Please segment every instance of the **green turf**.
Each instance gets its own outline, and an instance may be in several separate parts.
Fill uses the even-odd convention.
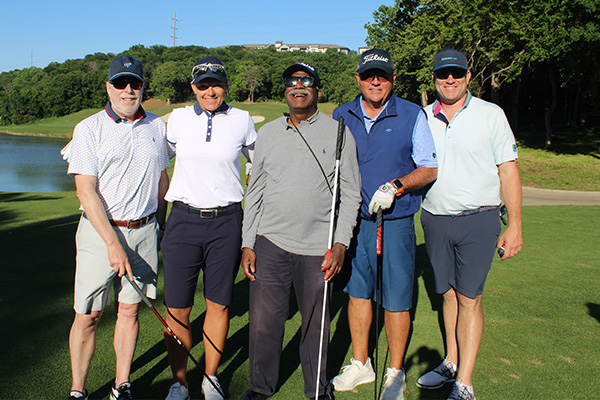
[[[486,287],[484,298],[486,329],[475,373],[476,396],[481,399],[596,399],[600,391],[598,345],[600,333],[600,253],[596,250],[600,207],[524,207],[524,249],[516,259],[503,262],[495,260]],[[66,397],[70,384],[68,335],[73,316],[72,299],[75,247],[74,238],[79,212],[75,193],[0,193],[0,236],[3,250],[3,288],[0,294],[0,309],[3,327],[0,331],[0,399],[56,399]],[[451,387],[433,391],[422,391],[413,384],[419,375],[437,364],[444,355],[438,323],[440,300],[432,291],[432,274],[426,258],[420,226],[417,222],[418,238],[416,304],[414,326],[406,358],[408,384],[405,399],[443,399]],[[139,399],[163,399],[170,384],[170,372],[162,339],[162,325],[145,306],[140,313],[141,331],[132,371],[133,384]],[[248,284],[240,272],[235,287],[235,301],[231,309],[231,329],[219,375],[229,397],[236,400],[249,387],[247,306]],[[112,348],[114,307],[106,309],[98,331],[98,344],[88,383],[92,399],[105,399],[114,373],[114,354]],[[286,335],[281,367],[280,388],[274,399],[303,399],[303,383],[297,352],[300,318],[293,305]],[[332,378],[351,355],[344,294],[336,293],[333,299],[332,343],[327,374]],[[356,391],[336,395],[339,400],[373,398],[373,384],[358,387]],[[200,332],[204,308],[200,290],[192,316],[194,332]],[[194,399],[201,398],[199,371],[190,363],[190,389]],[[380,344],[380,378],[386,353],[385,336],[382,332]],[[192,354],[202,361],[203,346],[198,333]],[[162,275],[159,279],[159,299],[154,302],[163,316]]]

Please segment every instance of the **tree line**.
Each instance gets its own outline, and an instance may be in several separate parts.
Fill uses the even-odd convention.
[[[330,48],[326,53],[276,52],[274,48],[255,50],[237,46],[218,48],[207,48],[200,46],[182,46],[176,47],[135,45],[123,53],[139,58],[144,63],[145,98],[157,98],[174,104],[194,99],[190,86],[192,68],[196,60],[206,56],[215,56],[224,63],[228,77],[229,91],[226,101],[283,101],[284,84],[281,74],[287,66],[300,61],[307,62],[318,68],[323,88],[322,100],[340,104],[352,99],[358,92],[353,75],[358,59],[357,53],[344,54]],[[110,64],[117,55],[110,53],[94,53],[82,59],[68,60],[62,63],[53,62],[43,69],[34,67],[0,73],[0,125],[27,123],[42,118],[66,115],[87,108],[102,108],[107,100],[105,85]]]
[[[397,77],[395,91],[399,96],[422,105],[432,102],[435,97],[431,69],[434,53],[443,48],[459,48],[467,56],[473,75],[470,91],[503,107],[519,140],[523,141],[521,126],[542,128],[534,147],[551,147],[556,126],[569,130],[581,130],[600,126],[600,119],[594,113],[600,102],[597,95],[600,83],[600,0],[396,0],[392,6],[380,6],[373,14],[373,21],[366,24],[368,45],[388,50],[394,60]],[[309,62],[318,68],[323,84],[323,100],[339,104],[350,100],[359,93],[354,76],[358,55],[354,51],[347,55],[329,49],[326,53],[278,52],[273,48],[254,50],[238,46],[211,49],[200,46],[184,46],[176,47],[136,45],[124,52],[144,61],[147,96],[176,103],[194,99],[189,86],[191,68],[196,60],[207,55],[216,56],[224,62],[228,75],[230,88],[227,101],[282,101],[284,88],[281,75],[286,66],[299,61]],[[61,116],[86,108],[102,107],[106,100],[104,85],[110,63],[116,54],[95,53],[80,59],[51,64],[44,68],[31,68],[0,73],[0,125],[23,123],[50,116]]]

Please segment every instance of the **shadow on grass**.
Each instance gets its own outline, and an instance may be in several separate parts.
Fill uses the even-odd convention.
[[[600,304],[592,303],[587,303],[588,310],[588,314],[599,322],[600,322]]]
[[[26,193],[16,192],[0,192],[0,202],[17,202],[26,201],[49,200],[54,200],[62,198],[61,196],[53,196],[45,194]]]

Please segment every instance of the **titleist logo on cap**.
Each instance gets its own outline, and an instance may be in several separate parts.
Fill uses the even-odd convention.
[[[387,62],[390,60],[386,57],[384,57],[377,54],[370,54],[366,56],[365,56],[363,60],[363,64],[364,64],[371,61],[380,61]]]

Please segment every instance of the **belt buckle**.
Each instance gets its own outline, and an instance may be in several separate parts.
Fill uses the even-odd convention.
[[[217,210],[212,209],[208,210],[202,210],[201,208],[200,213],[200,217],[203,218],[216,218],[217,216]]]

